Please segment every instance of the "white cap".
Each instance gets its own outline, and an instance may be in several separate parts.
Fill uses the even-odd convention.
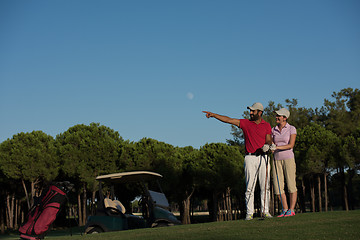
[[[290,114],[289,110],[285,108],[282,108],[274,112],[278,115],[281,116],[286,116],[284,117],[289,118]]]
[[[258,102],[254,103],[252,106],[248,106],[247,109],[254,110],[259,110],[264,111],[264,108],[262,104]]]

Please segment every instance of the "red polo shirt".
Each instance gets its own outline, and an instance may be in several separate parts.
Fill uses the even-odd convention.
[[[257,149],[261,148],[265,143],[266,137],[267,134],[271,134],[271,127],[269,123],[262,119],[262,121],[258,124],[257,124],[253,121],[248,120],[250,119],[240,119],[240,123],[239,127],[243,130],[245,141],[245,147],[247,152],[250,153],[255,153]]]

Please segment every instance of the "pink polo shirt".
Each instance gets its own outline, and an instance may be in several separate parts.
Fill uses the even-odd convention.
[[[272,129],[272,136],[274,143],[278,146],[283,146],[289,144],[290,140],[290,136],[294,134],[297,134],[296,128],[290,124],[286,123],[285,127],[280,131],[280,130],[277,125],[273,128]],[[293,149],[289,149],[287,150],[275,150],[274,155],[275,159],[278,160],[282,160],[294,158],[294,154]]]

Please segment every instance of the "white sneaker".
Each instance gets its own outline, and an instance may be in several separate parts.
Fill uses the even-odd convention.
[[[247,214],[245,220],[248,220],[246,221],[251,220],[253,219],[253,215],[251,214]]]
[[[265,218],[273,218],[273,216],[269,213],[265,213]]]

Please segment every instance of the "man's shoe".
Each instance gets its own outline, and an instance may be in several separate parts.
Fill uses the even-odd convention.
[[[265,218],[273,218],[273,216],[269,213],[265,213]]]
[[[294,216],[295,214],[296,213],[292,210],[290,209],[286,212],[285,217]]]
[[[253,219],[253,215],[251,214],[252,215],[248,214],[247,213],[245,220],[248,220],[246,221],[251,220]]]
[[[284,217],[288,211],[289,210],[284,211],[286,210],[282,210],[282,213],[276,217]]]

